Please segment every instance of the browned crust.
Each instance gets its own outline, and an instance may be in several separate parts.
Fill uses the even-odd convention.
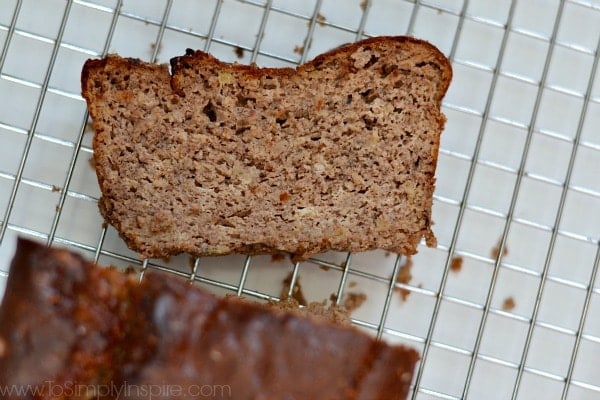
[[[222,67],[232,68],[235,70],[242,71],[251,76],[257,77],[265,75],[270,75],[282,77],[293,75],[298,71],[313,69],[342,53],[346,53],[350,54],[361,47],[370,46],[375,46],[392,41],[401,44],[412,44],[422,46],[434,55],[438,65],[442,67],[443,79],[438,92],[438,99],[440,103],[447,91],[453,76],[452,67],[449,61],[440,50],[430,43],[426,41],[407,36],[377,36],[357,42],[344,45],[325,53],[319,55],[311,61],[301,65],[297,69],[291,68],[260,68],[255,65],[249,65],[234,63],[230,66],[209,54],[199,50],[195,50],[188,49],[185,55],[172,58],[170,62],[173,73],[178,70],[185,68],[186,63],[192,60],[196,62],[200,61]],[[87,61],[83,72],[87,75]],[[126,59],[135,62],[140,60]]]
[[[420,46],[422,52],[436,60],[430,64],[440,69],[442,76],[436,95],[439,107],[452,79],[452,67],[447,58],[434,46],[426,41],[404,36],[381,36],[342,46],[321,55],[297,68],[260,68],[255,65],[226,64],[209,54],[198,50],[194,51],[188,49],[185,55],[171,59],[171,74],[166,65],[155,65],[146,63],[137,59],[127,58],[111,55],[99,60],[87,60],[83,67],[81,78],[83,96],[86,100],[91,114],[94,105],[89,92],[89,76],[96,70],[101,70],[108,67],[117,68],[141,67],[157,75],[158,79],[169,81],[174,93],[184,95],[177,88],[174,79],[176,72],[187,67],[188,63],[196,63],[200,62],[222,68],[226,68],[241,71],[248,76],[258,77],[268,75],[282,77],[291,76],[300,71],[308,71],[316,68],[343,53],[351,53],[361,47],[383,45],[390,42]],[[217,255],[221,254],[198,252],[192,245],[183,245],[176,249],[144,246],[139,241],[135,233],[124,234],[119,219],[113,218],[102,197],[99,202],[99,208],[106,221],[113,225],[130,248],[139,252],[146,257],[160,257],[181,252],[187,252],[196,256]],[[430,227],[431,211],[429,211],[427,229],[418,233],[411,232],[401,246],[385,249],[407,255],[415,254],[417,245],[423,236],[427,245],[431,247],[436,245],[436,239]],[[300,250],[292,255],[293,261],[301,261],[315,254],[332,249],[328,242],[325,240],[319,243],[311,243],[301,246]],[[232,248],[230,252],[249,254],[272,254],[282,252],[277,247],[260,244],[252,244]],[[96,173],[101,189],[105,179],[102,168],[97,168]],[[444,129],[445,119],[442,115],[438,122],[440,132]],[[437,149],[440,144],[440,136],[436,136],[433,146]],[[94,121],[94,129],[98,132],[102,127]],[[96,134],[93,144],[96,149],[99,143]],[[437,165],[438,153],[431,156]],[[96,160],[97,165],[107,160]],[[434,185],[428,197],[432,198]],[[397,230],[402,233],[402,226]]]
[[[280,398],[332,398],[349,400],[405,398],[419,357],[415,350],[401,345],[391,346],[368,336],[354,327],[337,324],[324,317],[307,318],[299,313],[229,297],[219,299],[179,278],[162,272],[149,272],[141,283],[133,277],[108,268],[101,268],[66,250],[51,248],[20,238],[11,267],[5,296],[0,307],[0,387],[36,387],[39,393],[10,394],[2,399],[66,399],[83,397],[68,394],[69,385],[77,384],[86,387],[161,385],[196,386],[200,384],[227,384],[235,399]],[[49,382],[57,389],[64,388],[64,396],[57,395],[58,391],[47,392]],[[133,391],[118,398],[138,399],[143,397]],[[152,397],[158,399],[172,398],[168,393]],[[93,398],[115,399],[112,393]]]

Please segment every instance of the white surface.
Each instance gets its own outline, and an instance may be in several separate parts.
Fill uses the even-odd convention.
[[[363,25],[365,35],[411,34],[429,40],[449,55],[454,45],[454,79],[443,106],[449,121],[442,139],[434,213],[438,249],[421,248],[414,260],[409,300],[402,302],[394,291],[383,336],[389,342],[402,342],[423,350],[425,341],[431,339],[414,399],[460,398],[469,379],[468,398],[505,399],[512,396],[545,265],[547,275],[518,392],[518,399],[561,398],[589,285],[593,288],[579,349],[569,385],[569,399],[600,399],[600,374],[596,365],[600,355],[600,287],[591,278],[600,237],[600,72],[596,73],[586,114],[581,114],[600,37],[600,1],[565,1],[555,46],[549,44],[560,3],[548,0],[517,0],[501,66],[498,61],[510,8],[510,1],[469,1],[466,16],[461,16],[463,1],[432,1],[374,0],[365,18],[359,0],[323,0],[319,11],[326,19],[324,24],[316,23],[306,58],[361,37],[356,31]],[[57,213],[61,212],[54,243],[71,246],[91,258],[101,238],[102,224],[95,202],[99,194],[93,170],[89,166],[91,134],[85,124],[85,105],[79,94],[79,73],[84,60],[101,54],[111,29],[116,1],[75,1],[65,16],[65,1],[23,1],[12,38],[6,42],[16,0],[4,0],[0,12],[0,48],[8,46],[0,77],[0,223],[4,215],[31,127],[35,130],[4,237],[0,245],[0,270],[7,271],[17,234],[45,240]],[[163,1],[124,1],[108,51],[150,60],[159,40],[157,60],[164,63],[189,47],[208,50],[225,61],[256,62],[263,66],[294,66],[302,57],[293,48],[307,44],[310,21],[315,13],[316,0],[274,0],[270,12],[265,15],[264,1],[223,0],[210,42],[208,38],[217,0],[174,0],[161,32],[165,8]],[[352,316],[359,321],[378,326],[395,258],[379,251],[353,255],[344,292],[365,292],[369,298]],[[288,261],[272,263],[269,256],[252,258],[244,287],[246,294],[279,295],[282,280],[293,268]],[[201,259],[197,273],[206,288],[225,294],[238,287],[244,256]],[[337,290],[342,275],[340,269],[325,270],[308,261],[299,267],[300,282],[309,300],[321,301]],[[108,228],[100,257],[100,263],[139,266],[138,257],[126,248],[112,228]],[[499,261],[493,293],[490,287],[496,261],[491,254],[507,226],[507,254]],[[189,274],[189,256],[184,255],[150,262]],[[559,205],[580,121],[582,130],[563,209]],[[440,286],[448,257],[464,257],[462,272],[450,272],[444,286]],[[75,150],[77,158],[62,211],[56,209],[63,189]],[[318,258],[339,265],[345,261],[346,254],[330,253]],[[513,195],[529,134],[530,141],[517,196]],[[50,80],[37,120],[36,109],[47,72]],[[502,311],[502,303],[510,296],[517,302],[514,310]],[[462,203],[471,166],[475,165],[466,203]],[[550,49],[553,53],[545,82],[540,82]],[[469,378],[473,349],[478,341],[480,346]],[[245,49],[242,60],[237,58],[233,49],[237,44]],[[61,42],[55,42],[64,17],[66,24]],[[482,327],[483,309],[489,299],[490,310]],[[85,130],[80,150],[75,148],[78,137]],[[490,91],[496,70],[499,74],[494,92]],[[0,290],[5,284],[6,274],[0,271]],[[534,117],[536,99],[541,89],[540,105]],[[264,21],[264,36],[257,36]],[[432,314],[439,298],[438,315]],[[489,98],[489,114],[483,116]],[[55,65],[49,65],[55,50]],[[481,145],[473,162],[479,138]],[[255,61],[251,55],[258,44]]]

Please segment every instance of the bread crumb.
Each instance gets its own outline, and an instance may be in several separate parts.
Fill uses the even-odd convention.
[[[277,262],[282,261],[285,259],[285,255],[281,253],[271,254],[271,262]]]
[[[55,185],[52,185],[51,191],[54,192],[59,192],[60,190],[60,188]]]
[[[310,315],[335,323],[343,325],[350,325],[351,323],[349,314],[347,310],[340,306],[336,304],[330,304],[327,308],[324,303],[311,302],[305,309],[308,313]]]
[[[55,207],[55,211],[58,213],[61,212],[61,207],[57,204]]]
[[[348,285],[349,288],[352,288],[357,286],[357,282],[355,281],[350,281]]]
[[[459,256],[457,256],[452,258],[450,266],[450,270],[457,273],[461,271],[463,263],[463,258]]]
[[[291,297],[299,303],[300,305],[305,306],[308,304],[300,285],[300,277],[298,276],[295,282],[294,286],[292,290]],[[283,281],[283,286],[279,297],[284,300],[290,297],[288,294],[290,286],[292,280],[293,272],[290,272]]]
[[[90,156],[89,160],[88,158],[88,163],[91,168],[95,171],[96,170],[96,166],[95,161],[93,156]]]
[[[361,8],[363,12],[366,11],[368,4],[368,0],[361,0],[360,4],[360,8]]]
[[[364,293],[359,293],[349,292],[345,294],[345,298],[343,304],[344,308],[351,312],[359,308],[367,299],[367,295]]]
[[[151,54],[154,53],[155,49],[156,49],[157,45],[154,41],[153,43],[150,44],[150,52]],[[158,45],[158,47],[158,48],[156,52],[156,56],[157,56],[161,53],[162,49],[162,43]]]
[[[243,48],[239,46],[235,46],[233,50],[237,57],[238,58],[240,59],[243,58],[244,54],[244,50]]]
[[[408,284],[412,278],[411,269],[413,265],[412,258],[411,256],[406,256],[406,260],[404,264],[400,268],[397,275],[396,280],[397,283]],[[407,289],[403,288],[395,288],[401,296],[401,301],[406,301],[411,292]]]
[[[389,258],[391,256],[391,252],[390,251],[385,251],[384,256],[384,257]]]
[[[93,124],[89,119],[86,123],[84,130],[84,133],[94,133]]]
[[[324,271],[329,271],[330,269],[330,267],[324,265],[320,265],[319,268]]]
[[[306,42],[302,45],[298,45],[294,46],[294,52],[300,55],[301,55],[306,51],[307,51],[311,48],[312,44],[312,39],[311,37],[308,41],[307,45]]]
[[[318,13],[316,17],[316,22],[319,23],[320,26],[323,27],[326,25],[326,17],[320,13]]]
[[[491,256],[493,259],[497,259],[500,253],[500,251],[501,241],[499,241],[497,245],[492,248],[491,252]],[[502,257],[506,256],[508,254],[508,250],[507,246],[504,246],[502,253]]]
[[[328,306],[326,304],[326,300],[320,303],[316,302],[310,302],[309,304],[302,308],[297,300],[291,298],[287,298],[276,302],[270,301],[268,304],[273,308],[287,312],[291,312],[305,317],[314,318],[327,321],[334,323],[349,326],[351,322],[348,310],[347,310],[333,302]]]
[[[502,306],[502,310],[505,311],[511,311],[516,307],[516,303],[513,297],[512,296],[504,299]]]

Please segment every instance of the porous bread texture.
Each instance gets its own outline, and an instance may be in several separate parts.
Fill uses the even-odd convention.
[[[417,245],[423,236],[430,247],[436,244],[431,228],[431,209],[440,136],[446,119],[439,109],[453,74],[448,60],[430,43],[406,37],[377,37],[338,48],[294,69],[275,69],[224,63],[201,51],[188,51],[186,55],[172,59],[170,68],[112,55],[100,60],[87,60],[82,73],[82,89],[95,127],[94,156],[102,195],[99,204],[103,217],[117,229],[129,247],[147,257],[159,257],[185,252],[200,256],[235,252],[251,254],[289,252],[297,261],[326,250],[362,251],[380,248],[408,255],[415,253]]]
[[[280,311],[288,312],[297,315],[308,318],[327,321],[344,326],[350,326],[351,324],[350,312],[342,306],[332,303],[327,305],[325,301],[321,302],[311,301],[303,308],[298,301],[292,297],[287,297],[279,300],[280,301],[266,303],[270,306]]]

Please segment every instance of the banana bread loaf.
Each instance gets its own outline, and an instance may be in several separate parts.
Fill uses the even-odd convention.
[[[175,276],[157,272],[148,272],[140,284],[136,276],[124,274],[114,269],[99,267],[66,250],[48,248],[27,240],[19,240],[0,311],[0,388],[3,399],[159,399],[208,397],[218,399],[405,399],[418,355],[414,350],[377,341],[354,328],[315,318],[302,317],[297,314],[234,298],[219,299]]]
[[[170,68],[112,55],[100,60],[87,60],[82,72],[82,91],[95,127],[94,154],[97,175],[102,194],[99,205],[105,220],[114,225],[129,246],[146,257],[162,257],[184,251],[199,256],[241,252],[250,254],[288,252],[298,261],[325,250],[360,251],[381,248],[408,255],[416,252],[416,246],[423,236],[430,247],[436,244],[431,228],[431,209],[440,136],[446,119],[439,108],[452,76],[451,64],[435,47],[426,42],[406,37],[378,37],[337,48],[295,69],[276,69],[223,63],[208,54],[189,50],[186,55],[172,59]]]

